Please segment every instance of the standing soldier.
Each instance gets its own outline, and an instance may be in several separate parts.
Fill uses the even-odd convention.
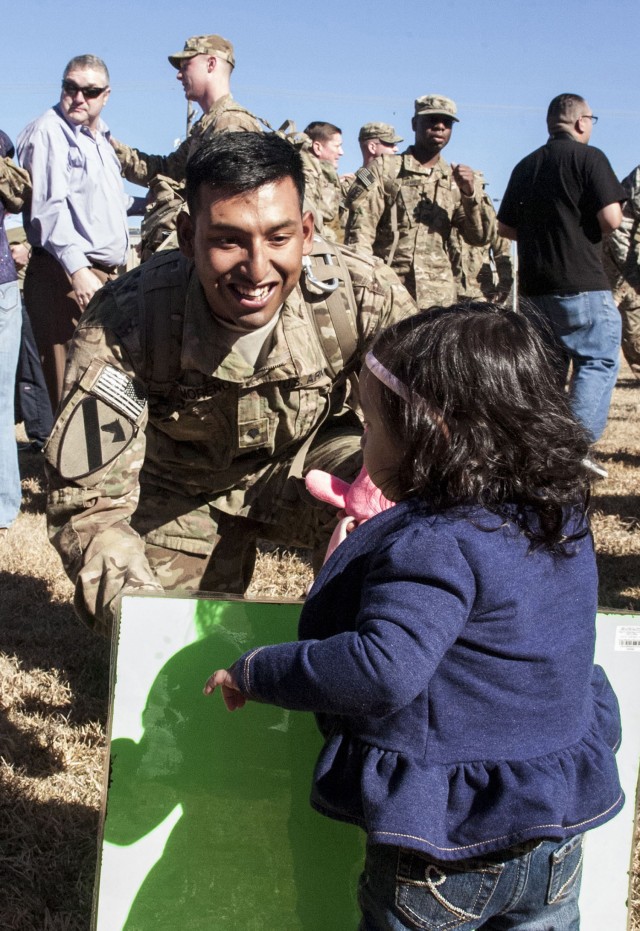
[[[186,41],[183,50],[167,57],[177,72],[177,79],[182,83],[186,99],[198,104],[203,113],[190,134],[175,151],[165,156],[151,155],[112,139],[125,178],[130,182],[150,187],[146,211],[141,230],[141,259],[147,259],[158,247],[171,248],[178,244],[174,231],[177,213],[184,207],[184,182],[186,162],[189,156],[216,133],[246,131],[261,132],[260,120],[233,99],[230,89],[231,73],[236,63],[232,42],[218,35],[193,36]]]
[[[621,183],[629,197],[623,208],[623,218],[621,226],[604,239],[604,267],[610,281],[614,298],[622,317],[622,351],[629,366],[636,377],[640,379],[640,164]]]
[[[327,239],[341,243],[344,239],[343,191],[337,169],[340,158],[343,154],[341,129],[333,124],[320,121],[313,121],[304,129],[303,143],[300,149],[305,177],[305,199],[314,213],[316,229]]]
[[[464,165],[449,165],[440,154],[450,139],[454,121],[458,122],[456,104],[448,98],[438,95],[427,95],[416,99],[412,125],[416,142],[400,155],[381,155],[366,169],[360,169],[356,180],[347,197],[349,211],[345,242],[382,258],[395,270],[421,309],[436,304],[450,304],[456,299],[456,288],[448,252],[448,244],[452,228],[457,228],[468,243],[482,246],[489,241],[494,223],[494,214],[482,196],[482,185],[475,179],[473,169]]]

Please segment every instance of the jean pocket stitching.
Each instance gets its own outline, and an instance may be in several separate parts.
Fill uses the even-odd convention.
[[[579,842],[579,856],[575,866],[568,877],[556,888],[556,882],[563,879],[563,872],[569,858],[576,851],[575,847],[568,849],[564,852],[558,851],[554,858],[552,866],[547,899],[548,904],[552,905],[566,898],[580,873],[583,863],[584,850],[582,841]],[[556,876],[557,872],[561,875]]]
[[[473,871],[476,875],[481,874],[484,881],[478,882],[469,911],[447,899],[438,888],[450,877],[438,865],[427,860],[424,866],[424,879],[413,878],[406,872],[402,876],[399,868],[396,878],[396,906],[402,915],[412,922],[418,929],[437,928],[437,931],[454,931],[460,925],[468,922],[481,920],[494,893],[504,868],[503,864],[487,864]],[[449,918],[443,915],[433,923],[434,916],[426,918],[414,910],[406,895],[410,887],[427,889],[431,897],[438,906],[446,912]],[[457,869],[452,865],[451,874],[455,875],[467,871]],[[492,879],[491,888],[487,889],[486,879]]]

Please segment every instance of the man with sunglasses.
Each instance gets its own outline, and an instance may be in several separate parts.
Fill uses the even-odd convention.
[[[61,399],[67,346],[81,315],[95,292],[126,262],[128,250],[127,206],[132,200],[125,195],[118,160],[109,142],[109,130],[100,115],[110,95],[108,71],[104,61],[92,55],[82,55],[72,59],[64,69],[60,101],[24,129],[19,136],[17,150],[22,165],[30,173],[33,189],[31,200],[24,213],[27,237],[32,249],[24,286],[25,301],[42,361],[45,379],[54,410]]]
[[[452,303],[456,297],[456,286],[447,248],[452,227],[458,229],[465,240],[474,246],[488,243],[494,224],[494,214],[482,195],[482,184],[475,178],[473,170],[464,164],[450,165],[440,155],[450,140],[454,122],[458,122],[456,103],[445,96],[431,94],[416,98],[412,125],[415,135],[415,143],[400,155],[381,155],[369,166],[358,170],[354,184],[347,195],[348,217],[345,242],[382,258],[395,270],[421,309],[437,304]]]
[[[622,221],[622,205],[627,196],[603,151],[588,145],[597,119],[584,97],[567,92],[553,98],[547,111],[548,142],[521,160],[513,170],[498,213],[499,233],[518,242],[520,293],[527,298],[522,310],[534,309],[534,322],[544,322],[543,333],[548,341],[561,378],[566,379],[572,362],[570,393],[573,411],[595,442],[604,430],[619,366],[621,334],[620,318],[602,262],[602,236],[618,228]],[[590,459],[584,464],[599,477],[607,477],[607,471]]]

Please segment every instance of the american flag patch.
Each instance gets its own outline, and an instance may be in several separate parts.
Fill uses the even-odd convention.
[[[146,397],[141,385],[137,384],[125,374],[112,366],[105,366],[91,389],[92,393],[106,401],[106,402],[132,420],[136,420],[144,411],[146,404]]]

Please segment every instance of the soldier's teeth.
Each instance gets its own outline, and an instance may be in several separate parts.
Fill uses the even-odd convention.
[[[236,284],[236,289],[244,296],[253,299],[259,300],[265,298],[269,293],[270,288],[267,285],[257,289],[252,289],[244,288]]]

